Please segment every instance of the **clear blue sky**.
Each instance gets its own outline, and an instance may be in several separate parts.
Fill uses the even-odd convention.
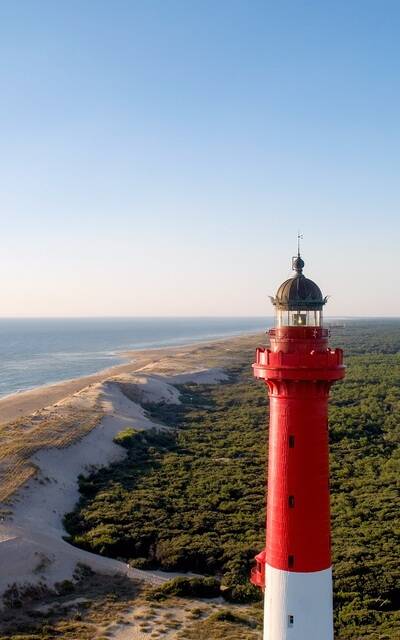
[[[400,2],[388,0],[263,1],[255,0],[58,0],[0,1],[0,218],[0,315],[270,315],[268,296],[289,273],[298,227],[303,233],[306,271],[331,298],[327,313],[339,315],[400,315],[399,268],[400,220]]]

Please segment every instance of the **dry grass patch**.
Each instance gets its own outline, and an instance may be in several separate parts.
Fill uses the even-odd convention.
[[[182,633],[177,635],[177,640],[225,640],[229,637],[229,640],[261,640],[263,633],[259,630],[254,630],[246,628],[236,624],[209,619],[199,622],[185,629]]]
[[[33,415],[25,417],[4,425],[0,426],[0,502],[5,502],[23,485],[36,474],[37,468],[31,460],[32,455],[42,449],[67,447],[91,431],[99,422],[104,415],[97,402],[95,406],[81,407],[76,407],[74,402],[58,405],[37,412]]]
[[[184,630],[177,635],[177,640],[224,640],[228,638],[231,640],[261,640],[262,636],[262,620],[258,610],[254,608],[244,608],[233,606],[229,608],[223,607],[204,618],[205,609],[192,609],[198,613],[198,620],[186,626]]]

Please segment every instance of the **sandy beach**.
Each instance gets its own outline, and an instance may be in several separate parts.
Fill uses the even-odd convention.
[[[63,515],[74,507],[79,497],[77,477],[95,467],[107,465],[125,455],[125,450],[113,442],[114,435],[128,426],[138,429],[161,428],[150,420],[141,406],[141,402],[179,403],[179,391],[175,385],[189,381],[197,383],[216,383],[225,379],[224,365],[235,361],[235,346],[254,348],[263,336],[253,335],[176,348],[149,350],[127,354],[127,362],[97,374],[44,387],[11,396],[0,401],[1,420],[0,433],[0,592],[4,592],[11,584],[53,584],[72,578],[78,563],[82,563],[101,573],[119,573],[152,582],[168,579],[167,575],[137,571],[118,561],[98,556],[73,547],[64,541]]]
[[[32,413],[37,410],[55,403],[71,395],[92,384],[98,383],[111,376],[130,372],[138,370],[144,366],[175,352],[177,348],[153,349],[123,353],[127,360],[125,363],[108,368],[93,374],[42,386],[0,398],[0,425]]]
[[[214,358],[220,346],[223,351],[225,342],[233,348],[236,340],[243,341],[254,335],[262,340],[262,334],[249,334],[242,336],[185,345],[143,350],[128,351],[121,354],[127,361],[105,369],[93,374],[46,385],[0,398],[0,426],[58,402],[92,384],[98,383],[110,377],[125,374],[130,374],[148,367],[158,368],[163,371],[183,370],[189,366],[198,366],[203,360],[205,367],[210,360],[210,346],[214,351]]]

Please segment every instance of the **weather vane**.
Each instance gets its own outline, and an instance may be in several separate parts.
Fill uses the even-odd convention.
[[[300,233],[300,230],[297,235],[297,241],[298,257],[300,257],[300,240],[303,239],[303,234]]]

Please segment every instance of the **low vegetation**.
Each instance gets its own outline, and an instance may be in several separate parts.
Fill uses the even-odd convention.
[[[0,613],[0,640],[104,640],[120,635],[134,637],[139,632],[141,637],[151,640],[158,638],[174,639],[203,638],[231,638],[235,640],[251,640],[258,637],[254,632],[261,624],[260,611],[236,606],[227,610],[210,598],[219,594],[219,582],[213,578],[177,578],[155,588],[122,576],[107,576],[95,574],[88,568],[79,566],[75,580],[59,583],[53,590],[41,585],[22,588],[15,585],[8,590],[4,599],[5,608]],[[207,598],[200,603],[194,598]]]
[[[170,596],[196,598],[213,598],[221,596],[221,586],[219,581],[213,577],[196,578],[178,577],[164,583],[160,586],[150,591],[148,595],[148,599],[160,601]]]
[[[136,605],[142,589],[141,585],[121,576],[99,576],[86,567],[81,566],[77,568],[76,580],[59,583],[54,589],[49,589],[43,585],[23,588],[13,585],[6,593],[4,597],[5,608],[0,612],[0,640],[52,640],[59,638],[65,640],[92,640],[99,637],[100,632],[122,616],[128,606]]]
[[[260,608],[255,612],[247,609],[237,613],[227,609],[221,609],[185,628],[184,632],[178,634],[177,640],[227,640],[259,640],[262,626],[261,612]]]

